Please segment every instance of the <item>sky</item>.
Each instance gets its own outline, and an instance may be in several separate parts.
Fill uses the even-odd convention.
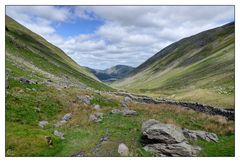
[[[105,69],[119,64],[136,67],[168,45],[183,38],[196,34],[202,31],[223,25],[234,20],[234,6],[6,6],[6,14],[14,19],[34,32],[40,35],[53,44],[60,48],[75,61],[82,66],[87,66],[96,69]]]

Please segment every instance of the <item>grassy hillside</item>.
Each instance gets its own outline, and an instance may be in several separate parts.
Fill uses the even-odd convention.
[[[88,87],[96,89],[105,90],[111,90],[111,88],[98,81],[95,76],[86,69],[80,66],[69,57],[61,50],[55,46],[51,44],[44,39],[38,35],[32,32],[12,19],[6,15],[6,72],[10,79],[20,77],[25,77],[29,79],[34,79],[43,82],[50,79],[59,86],[64,85],[66,86],[71,85]]]
[[[144,93],[156,97],[160,97],[177,100],[193,101],[216,106],[234,108],[234,79],[235,64],[234,57],[234,29],[235,27],[234,22],[221,27],[206,31],[190,37],[181,40],[168,46],[149,59],[138,67],[125,79],[112,83],[115,87],[128,90],[137,93]]]
[[[71,156],[79,152],[86,156],[119,156],[117,151],[119,143],[125,143],[129,148],[130,156],[154,156],[143,150],[140,140],[141,136],[141,125],[143,121],[153,118],[165,123],[171,123],[183,128],[204,130],[216,133],[219,137],[220,141],[216,143],[198,140],[193,143],[202,147],[202,150],[199,156],[234,156],[234,143],[235,139],[234,130],[234,121],[227,120],[221,116],[213,116],[191,110],[181,108],[175,105],[166,105],[144,104],[132,102],[128,104],[129,108],[138,112],[138,116],[128,117],[118,114],[112,114],[111,110],[119,107],[124,98],[117,96],[102,92],[113,90],[104,84],[95,80],[93,76],[83,68],[79,66],[60,50],[39,36],[33,33],[10,18],[6,16],[6,82],[8,86],[6,87],[5,130],[6,136],[5,155],[9,157],[22,156]],[[99,112],[103,113],[103,120],[97,123],[89,121],[89,115],[95,112]],[[61,120],[63,116],[68,113],[72,113],[72,119],[57,129],[54,125]],[[89,105],[83,104],[77,97],[85,95],[93,97]],[[37,84],[30,84],[18,81],[20,77],[39,82]],[[55,130],[63,132],[65,139],[61,139],[53,134]],[[43,120],[48,121],[49,124],[44,128],[38,127],[39,121]],[[51,148],[46,141],[46,136],[51,137],[54,145]],[[100,139],[107,134],[109,140],[102,142],[100,147],[98,146]],[[101,106],[100,110],[96,110],[92,107],[97,104]],[[101,93],[94,89],[101,90]]]

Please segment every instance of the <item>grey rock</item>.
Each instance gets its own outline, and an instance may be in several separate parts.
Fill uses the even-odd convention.
[[[44,121],[46,120],[42,121],[41,121],[38,123],[39,127],[44,128],[48,123],[48,121]]]
[[[89,121],[98,122],[102,121],[103,117],[103,113],[96,112],[92,114],[89,116]]]
[[[147,143],[150,140],[152,140],[159,143],[165,143],[169,144],[178,143],[182,142],[186,140],[180,128],[170,124],[164,124],[152,119],[144,122],[143,121],[142,128],[143,142],[145,139]]]
[[[64,115],[62,119],[62,120],[69,121],[72,117],[72,113],[68,113]]]
[[[139,114],[136,112],[136,111],[128,109],[124,109],[123,114],[125,116],[135,116]]]
[[[118,152],[120,155],[121,156],[128,156],[129,154],[129,150],[127,146],[125,144],[121,143],[122,144],[119,144],[118,148]]]
[[[55,125],[54,123],[54,127],[56,128],[60,127],[66,123],[68,122],[65,120],[60,120],[62,121],[58,121]]]
[[[123,108],[127,108],[128,107],[126,102],[125,101],[121,101],[120,104],[121,107]]]
[[[100,110],[100,105],[94,105],[93,109],[98,110]]]
[[[111,109],[111,113],[116,114],[122,113],[121,110],[117,109],[113,109],[112,111]]]
[[[92,97],[86,95],[84,96],[77,96],[77,99],[81,101],[81,102],[85,104],[90,105],[92,98]]]
[[[183,142],[179,143],[169,144],[163,143],[149,144],[144,147],[144,150],[154,153],[158,156],[171,156],[175,157],[180,156],[186,157],[193,156],[197,156],[197,155],[201,150],[201,148],[197,146],[192,146],[185,142]]]
[[[54,132],[55,137],[56,136],[61,138],[59,139],[66,139],[64,137],[64,133],[60,132],[56,130]]]
[[[127,95],[124,99],[124,102],[127,103],[131,102],[133,100],[129,97]]]
[[[195,130],[189,130],[185,128],[183,129],[182,130],[185,137],[192,140],[196,140],[200,138],[201,139],[208,141],[212,141],[217,142],[219,141],[218,137],[215,133],[205,132],[207,131]]]

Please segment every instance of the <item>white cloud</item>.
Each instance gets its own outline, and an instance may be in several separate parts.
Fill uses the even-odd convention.
[[[69,7],[43,6],[27,6],[13,7],[7,7],[7,14],[37,33],[41,35],[54,44],[60,47],[76,61],[81,65],[101,69],[107,68],[114,65],[121,64],[136,66],[140,64],[160,50],[170,44],[180,39],[197,33],[226,23],[234,19],[234,6],[83,6]],[[91,21],[100,20],[104,21],[103,25],[99,26],[96,30],[89,34],[82,34],[74,36],[64,37],[59,34],[53,22],[62,23],[66,23],[70,20],[71,21],[77,21],[80,19]]]

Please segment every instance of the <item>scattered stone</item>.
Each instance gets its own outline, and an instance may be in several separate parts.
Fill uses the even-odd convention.
[[[94,108],[96,110],[100,110],[100,105],[94,105],[93,109]]]
[[[92,98],[91,97],[86,95],[87,96],[77,96],[77,99],[81,101],[81,102],[85,104],[90,105],[90,103]]]
[[[182,156],[187,157],[192,156],[196,156],[201,149],[200,147],[196,146],[192,146],[186,143],[186,142],[183,142],[179,143],[171,144],[163,143],[149,144],[144,147],[143,149],[146,151],[152,152],[156,154],[158,156],[164,157],[167,156],[171,156],[175,157]]]
[[[48,146],[52,147],[53,146],[53,142],[51,137],[49,136],[45,136],[46,141],[48,145]]]
[[[80,152],[73,154],[72,157],[84,157],[85,156],[83,151],[80,151]]]
[[[36,107],[34,108],[36,112],[40,112],[42,110],[40,108]]]
[[[62,119],[62,120],[69,121],[72,117],[72,113],[68,113],[64,115]]]
[[[124,109],[123,114],[125,116],[135,116],[139,114],[136,112],[136,111],[128,109]]]
[[[55,124],[54,125],[55,128],[59,128],[60,127],[66,123],[68,122],[66,120],[62,120],[60,121],[59,121]]]
[[[129,97],[127,95],[124,99],[124,102],[127,103],[131,102],[133,100]]]
[[[61,138],[62,139],[66,139],[64,137],[64,133],[60,132],[56,130],[54,131],[54,135]]]
[[[122,113],[121,110],[117,109],[113,109],[112,111],[111,109],[111,113],[116,114]]]
[[[171,124],[164,124],[159,122],[159,121],[152,119],[149,120],[144,122],[143,121],[141,132],[142,130],[142,137],[141,141],[145,146],[144,145],[144,150],[149,151],[157,155],[158,156],[185,156],[183,157],[190,156],[197,156],[197,155],[201,149],[200,147],[190,145],[184,136],[182,129]]]
[[[38,127],[44,128],[48,123],[48,121],[40,121],[38,125],[40,126]]]
[[[123,108],[127,108],[128,107],[126,102],[125,101],[121,101],[120,104],[121,107]]]
[[[121,143],[118,147],[118,152],[120,155],[121,156],[128,156],[129,152],[129,150],[127,146],[125,144]]]
[[[103,117],[103,113],[96,112],[94,113],[89,116],[89,120],[94,122],[98,122],[102,121]]]
[[[185,128],[183,129],[182,130],[185,137],[192,140],[196,140],[200,138],[201,139],[208,141],[212,141],[217,142],[219,141],[218,137],[215,133],[205,132],[207,131],[195,130],[189,130]]]
[[[20,82],[30,84],[30,81],[24,78],[19,78],[19,80]]]
[[[20,79],[19,77],[19,81],[23,83],[30,84],[36,84],[36,81],[29,80],[25,78],[21,77]]]

